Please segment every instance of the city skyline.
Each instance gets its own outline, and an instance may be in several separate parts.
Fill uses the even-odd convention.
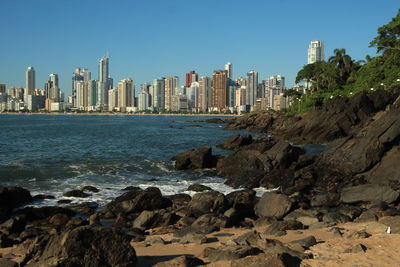
[[[383,5],[379,5],[372,1],[363,1],[362,7],[357,3],[344,2],[347,8],[343,9],[340,3],[334,6],[318,1],[310,1],[305,4],[292,1],[278,1],[267,4],[261,1],[256,1],[251,8],[238,1],[203,2],[206,6],[212,4],[214,8],[201,9],[199,4],[174,1],[168,4],[157,0],[155,5],[122,1],[117,6],[103,1],[86,1],[77,5],[59,2],[55,4],[45,0],[28,2],[8,1],[2,3],[4,14],[0,20],[5,25],[12,20],[13,24],[7,28],[0,29],[2,35],[7,42],[0,44],[0,51],[5,51],[0,66],[0,82],[10,86],[24,87],[25,81],[24,72],[28,66],[34,66],[36,73],[36,87],[42,87],[50,73],[57,73],[59,77],[59,87],[67,96],[71,90],[70,73],[78,66],[87,68],[97,77],[97,59],[109,51],[110,59],[110,73],[116,82],[130,76],[138,84],[152,82],[154,78],[177,75],[182,82],[186,73],[193,69],[201,76],[211,77],[214,70],[222,69],[221,64],[234,62],[233,77],[245,76],[248,71],[257,70],[260,80],[276,74],[285,75],[288,87],[293,86],[295,76],[300,68],[307,63],[306,50],[311,40],[321,40],[326,44],[325,51],[326,58],[330,56],[334,48],[344,48],[354,59],[363,59],[366,54],[374,55],[374,49],[368,48],[368,43],[376,34],[376,29],[395,14],[397,9],[397,1],[388,1]],[[76,5],[86,15],[78,21],[74,17]],[[277,8],[284,11],[285,16],[271,12],[266,15],[265,11]],[[111,15],[99,20],[94,14],[107,11]],[[141,14],[126,16],[114,12],[119,11],[127,15],[133,10]],[[29,47],[25,45],[24,35],[30,36]],[[47,12],[55,7],[63,11],[57,12]],[[108,32],[104,34],[96,30],[103,27]],[[250,35],[256,37],[251,43],[247,42]],[[75,28],[82,26],[86,31],[75,31]],[[18,10],[20,17],[15,21],[14,16]],[[118,39],[119,35],[126,37],[124,41]],[[102,40],[99,36],[108,36]]]

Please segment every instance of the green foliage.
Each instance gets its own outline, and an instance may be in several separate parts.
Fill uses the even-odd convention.
[[[376,57],[366,56],[365,60],[355,61],[347,54],[345,49],[335,49],[333,56],[329,57],[328,62],[317,62],[313,64],[305,65],[298,73],[296,79],[296,84],[304,80],[309,87],[308,94],[302,96],[301,99],[294,99],[291,107],[289,108],[288,113],[303,113],[313,109],[334,96],[351,96],[360,91],[366,90],[385,89],[400,84],[400,8],[397,14],[388,24],[384,25],[378,29],[378,36],[371,41],[370,46],[377,48],[377,52],[382,54]]]

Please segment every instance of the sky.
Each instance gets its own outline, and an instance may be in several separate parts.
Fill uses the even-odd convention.
[[[71,93],[71,76],[77,66],[90,69],[94,80],[98,78],[98,60],[108,52],[110,59],[110,73],[114,80],[114,86],[123,78],[132,78],[137,89],[145,82],[151,82],[156,78],[178,75],[183,86],[185,73],[193,69],[201,76],[211,76],[214,70],[223,69],[226,62],[233,62],[233,77],[245,76],[250,69],[258,71],[260,81],[272,75],[285,75],[287,88],[293,86],[297,72],[307,63],[307,49],[311,39],[324,41],[326,58],[332,55],[335,48],[345,48],[348,54],[357,60],[364,59],[367,54],[374,56],[376,49],[368,47],[370,42],[377,34],[377,28],[387,23],[396,15],[400,5],[399,0],[328,0],[254,0],[250,1],[222,0],[109,0],[0,0],[0,83],[5,83],[8,88],[14,86],[25,87],[25,71],[29,65],[36,69],[36,88],[42,88],[50,73],[58,73],[60,89],[67,95]]]

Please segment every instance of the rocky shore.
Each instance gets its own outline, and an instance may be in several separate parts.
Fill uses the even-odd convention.
[[[164,196],[157,187],[146,188],[130,187],[106,206],[99,208],[96,203],[71,204],[60,207],[25,207],[32,201],[53,196],[32,196],[26,189],[15,187],[0,187],[0,266],[227,266],[383,266],[393,266],[400,262],[400,129],[400,86],[386,91],[381,90],[368,93],[361,93],[349,99],[336,97],[321,107],[301,117],[288,116],[274,112],[255,113],[225,120],[227,129],[241,129],[274,135],[255,137],[248,135],[235,135],[218,146],[232,151],[227,157],[213,155],[211,147],[195,148],[177,155],[172,159],[179,170],[207,168],[216,168],[217,173],[226,178],[226,183],[238,190],[226,195],[199,184],[193,184],[187,189],[195,195],[181,194]],[[87,187],[65,192],[65,196],[83,198],[88,194],[96,194],[97,188]],[[325,144],[324,152],[309,154],[303,144]],[[253,189],[260,187],[276,189],[258,196]]]

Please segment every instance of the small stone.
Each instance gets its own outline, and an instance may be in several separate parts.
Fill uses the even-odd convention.
[[[347,237],[350,239],[358,239],[367,238],[371,236],[372,235],[364,231],[357,231],[352,233]]]

